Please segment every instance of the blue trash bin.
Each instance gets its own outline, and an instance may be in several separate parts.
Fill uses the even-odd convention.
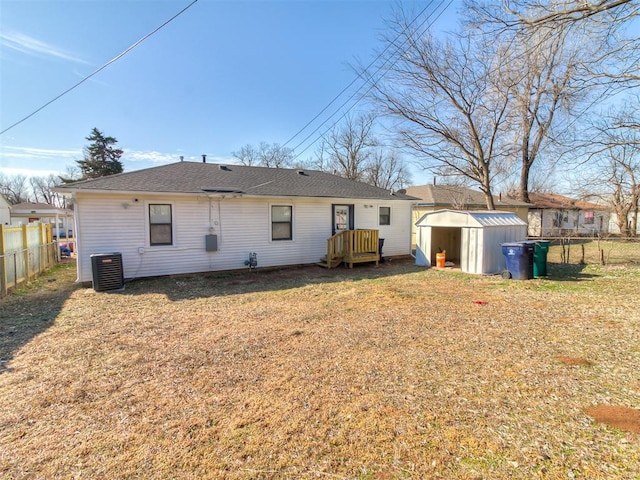
[[[521,241],[523,242],[502,243],[502,252],[506,259],[507,268],[510,278],[518,280],[527,280],[533,278],[533,260],[535,248],[535,242]]]

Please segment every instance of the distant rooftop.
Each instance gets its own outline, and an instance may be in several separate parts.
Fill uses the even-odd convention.
[[[419,204],[427,206],[447,206],[462,209],[470,207],[481,207],[486,208],[486,201],[483,193],[466,187],[451,185],[435,185],[430,184],[418,186],[408,187],[406,190],[407,194],[416,197],[420,198]],[[497,196],[493,195],[495,206],[530,207],[530,204],[516,200],[510,199],[505,196]]]
[[[533,208],[546,209],[563,209],[586,210],[606,210],[606,207],[590,202],[572,199],[572,198],[556,194],[548,193],[530,193],[529,196],[530,200],[533,205]]]
[[[49,213],[53,213],[57,212],[61,214],[67,213],[71,213],[71,210],[55,206],[50,204],[44,203],[22,202],[22,203],[11,205],[10,209],[12,213],[26,213],[35,212],[42,213],[46,212]]]

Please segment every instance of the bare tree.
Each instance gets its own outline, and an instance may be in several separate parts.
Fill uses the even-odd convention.
[[[259,166],[260,162],[259,155],[257,147],[250,144],[246,144],[236,151],[231,152],[234,157],[239,160],[241,165],[248,166]]]
[[[30,200],[30,195],[28,182],[26,176],[22,175],[7,176],[3,174],[0,174],[0,191],[10,204],[14,205],[20,203],[26,202]]]
[[[511,46],[512,57],[507,72],[509,76],[508,85],[514,85],[512,106],[515,120],[512,126],[513,139],[519,151],[520,163],[520,179],[517,198],[522,201],[529,202],[530,171],[546,145],[553,141],[552,134],[552,127],[564,119],[565,123],[560,125],[565,126],[570,119],[568,112],[585,97],[578,94],[585,92],[585,84],[578,79],[578,66],[580,59],[572,43],[565,35],[559,34],[551,37],[531,35],[523,31],[517,31]],[[587,47],[581,46],[584,52]],[[562,110],[567,114],[562,116]]]
[[[247,144],[241,147],[240,150],[232,152],[232,155],[239,160],[242,165],[249,166],[262,166],[272,168],[286,168],[292,165],[293,159],[293,150],[281,146],[277,143],[270,144],[266,142],[262,142],[257,146]]]
[[[398,190],[403,188],[410,184],[411,179],[411,175],[404,163],[398,156],[396,152],[384,150],[379,148],[372,153],[365,175],[365,182],[372,185],[388,190]]]
[[[373,131],[375,119],[374,115],[361,115],[356,117],[347,116],[344,122],[333,127],[323,138],[319,150],[317,164],[321,170],[333,172],[341,176],[354,180],[364,180],[374,148],[377,144]]]
[[[29,178],[29,182],[32,194],[35,201],[45,203],[59,207],[64,207],[65,205],[64,197],[60,194],[52,190],[60,181],[59,177],[52,174],[45,177],[34,176]]]
[[[638,15],[638,2],[634,0],[610,0],[582,1],[578,2],[566,0],[505,0],[505,6],[513,16],[504,20],[506,26],[523,25],[537,27],[550,25],[555,27],[583,22],[595,18],[603,22],[626,21]]]
[[[473,12],[474,17],[491,28],[494,35],[500,35],[509,31],[519,31],[534,38],[547,40],[557,37],[577,36],[581,37],[580,47],[583,54],[589,50],[589,57],[583,56],[580,67],[584,75],[589,75],[591,81],[607,87],[608,91],[635,86],[640,82],[640,66],[637,60],[640,43],[640,37],[636,34],[637,27],[632,22],[640,16],[640,0],[603,0],[578,2],[569,0],[508,0],[501,2],[492,2],[482,3],[466,1],[466,10]]]
[[[381,144],[374,132],[377,118],[372,114],[363,114],[356,116],[347,116],[343,123],[336,125],[327,132],[321,142],[315,159],[308,162],[310,167],[389,190],[401,189],[409,184],[410,174],[404,162],[397,152],[390,148]]]
[[[82,172],[77,166],[73,166],[67,165],[65,169],[65,175],[58,175],[58,183],[62,183],[65,184],[74,182],[82,179]]]
[[[604,197],[616,215],[618,228],[623,236],[635,236],[638,223],[638,208],[640,193],[640,167],[638,149],[628,144],[621,144],[612,147],[606,151],[597,165],[602,168],[604,176],[600,179],[606,183],[605,195]]]
[[[591,156],[588,173],[594,179],[590,182],[585,182],[586,186],[592,190],[588,193],[601,199],[610,205],[617,218],[617,224],[621,234],[625,236],[635,236],[637,231],[640,205],[640,131],[638,118],[625,112],[608,118],[608,124],[599,124],[600,135],[599,140],[595,143],[596,149]]]
[[[421,158],[437,173],[443,175],[462,175],[479,184],[489,209],[495,209],[491,186],[497,175],[504,174],[513,153],[509,145],[503,141],[509,118],[509,106],[513,93],[513,85],[506,85],[503,79],[508,79],[504,46],[470,28],[443,43],[429,34],[416,30],[401,11],[392,24],[390,36],[386,41],[402,47],[390,49],[396,57],[382,59],[381,69],[385,72],[382,82],[372,78],[372,97],[383,112],[399,120],[399,135],[402,143]]]
[[[533,165],[529,172],[528,185],[528,194],[537,193],[552,192],[557,188],[556,185],[557,180],[555,176],[559,170],[564,168],[558,166],[556,162],[545,157],[544,159],[540,159]],[[503,190],[509,198],[519,198],[520,188],[520,180],[519,176],[513,176],[502,185]]]
[[[519,153],[519,187],[516,195],[520,200],[528,201],[531,169],[536,162],[542,161],[551,167],[559,160],[570,156],[584,140],[580,134],[584,131],[577,122],[601,101],[625,88],[632,86],[638,71],[637,57],[640,40],[633,36],[625,38],[623,33],[632,2],[605,1],[580,3],[562,0],[510,0],[506,2],[466,2],[466,25],[481,31],[506,49],[508,66],[504,71],[508,87],[513,86],[513,99],[509,108],[512,115],[511,140]]]

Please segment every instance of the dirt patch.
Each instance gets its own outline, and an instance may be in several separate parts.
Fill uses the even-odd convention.
[[[568,357],[556,357],[556,360],[567,365],[574,366],[582,365],[587,366],[591,366],[592,362],[582,358]]]
[[[592,407],[586,410],[586,414],[594,418],[598,422],[623,430],[640,434],[640,411],[627,407],[604,405],[599,405],[601,406]]]

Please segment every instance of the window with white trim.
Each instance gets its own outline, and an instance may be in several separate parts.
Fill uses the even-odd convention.
[[[391,207],[382,206],[380,207],[379,208],[379,225],[391,225]]]
[[[292,240],[292,214],[293,207],[290,205],[271,205],[271,225],[272,223],[271,238],[273,241],[286,240]]]
[[[173,245],[172,230],[172,204],[149,204],[149,224],[150,246]]]

